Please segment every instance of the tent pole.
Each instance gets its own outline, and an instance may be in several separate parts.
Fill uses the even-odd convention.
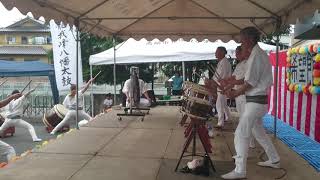
[[[154,90],[154,63],[152,63],[152,90]]]
[[[114,106],[116,103],[116,94],[117,96],[116,89],[116,41],[115,37],[116,38],[114,34],[113,37],[113,41],[114,57],[114,64],[113,68],[114,84]]]
[[[93,105],[94,100],[93,93],[93,82],[91,82],[91,117],[95,116],[94,115],[94,105],[93,107],[94,103]],[[92,65],[90,65],[90,79],[94,78],[92,76],[93,73],[92,70]]]
[[[182,61],[182,69],[183,81],[185,81],[186,80],[185,75],[185,63],[186,62]]]
[[[278,19],[277,23],[277,27],[276,32],[277,32],[276,39],[276,58],[275,75],[274,92],[274,110],[275,114],[274,115],[274,138],[277,138],[277,117],[278,111],[277,113],[278,107],[278,96],[277,92],[278,86],[278,77],[279,59],[279,36],[280,26],[280,22]]]
[[[74,24],[76,27],[76,93],[77,91],[76,96],[76,109],[77,107],[76,114],[76,129],[80,130],[79,129],[78,123],[79,117],[78,109],[79,105],[79,98],[78,94],[79,88],[79,77],[78,79],[79,69],[78,63],[79,57],[79,40],[80,42],[79,34],[79,30],[78,32],[80,25],[79,27],[80,23],[80,22],[78,18],[76,18]]]

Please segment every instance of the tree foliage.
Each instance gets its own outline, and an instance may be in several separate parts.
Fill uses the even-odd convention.
[[[82,57],[83,75],[84,79],[87,80],[90,78],[90,73],[89,56],[104,51],[113,47],[113,39],[110,37],[106,38],[102,38],[89,34],[81,34],[81,53]],[[95,81],[97,84],[113,84],[114,77],[113,74],[113,65],[101,65],[92,67],[93,71],[93,75],[97,74],[99,71],[103,71]],[[131,65],[116,65],[116,83],[121,84],[129,78],[129,73]],[[153,74],[151,66],[148,64],[138,64],[133,66],[139,67],[140,76],[144,81],[148,82],[152,81]],[[116,44],[123,42],[120,38],[116,39]]]

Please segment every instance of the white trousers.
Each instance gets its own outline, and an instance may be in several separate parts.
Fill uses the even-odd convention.
[[[271,162],[279,162],[280,158],[276,150],[269,137],[266,133],[263,127],[262,117],[264,116],[267,111],[267,105],[264,105],[256,103],[250,103],[246,103],[244,112],[241,116],[236,130],[234,139],[235,149],[237,154],[235,158],[235,162],[236,166],[235,171],[239,173],[246,173],[246,164],[248,155],[248,151],[250,138],[253,135],[258,142],[264,149],[268,157]]]
[[[150,107],[151,105],[151,103],[148,99],[144,98],[140,98],[139,107]],[[130,104],[127,100],[126,103],[126,107],[130,107]]]
[[[31,136],[33,141],[38,139],[38,138],[35,131],[34,127],[30,124],[22,119],[12,119],[6,118],[4,122],[0,128],[0,133],[2,133],[8,128],[13,126],[15,127],[19,127],[24,128],[28,130]]]
[[[228,106],[227,105],[227,100],[226,96],[220,93],[219,92],[217,98],[216,103],[216,107],[218,114],[218,126],[224,126],[224,121],[229,119],[231,117],[230,115],[230,111]]]
[[[7,161],[9,162],[12,158],[16,156],[16,153],[13,147],[6,143],[0,140],[0,155],[2,156],[6,156]]]
[[[52,133],[55,133],[59,130],[64,126],[67,125],[65,124],[71,120],[75,120],[76,118],[76,110],[68,110],[68,111],[64,118],[52,131]],[[84,119],[87,120],[91,120],[91,116],[87,114],[84,110],[78,110],[78,115],[79,119],[78,119],[79,121]]]
[[[235,98],[237,112],[240,114],[239,118],[244,112],[246,102],[246,98],[245,95],[241,95]],[[250,139],[250,147],[255,147],[255,142],[253,136],[251,136]]]

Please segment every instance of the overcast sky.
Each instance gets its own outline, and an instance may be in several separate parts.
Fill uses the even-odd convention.
[[[0,3],[0,27],[5,27],[18,21],[24,18],[26,16],[22,14],[21,14],[19,10],[15,8],[14,8],[10,11],[9,11],[3,6],[1,2]],[[26,15],[33,17],[31,13],[29,13]],[[45,20],[42,18],[40,18],[40,20]]]

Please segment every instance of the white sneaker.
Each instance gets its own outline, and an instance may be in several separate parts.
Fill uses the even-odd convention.
[[[244,173],[238,173],[233,170],[233,171],[230,172],[226,174],[221,176],[222,179],[226,179],[230,180],[237,179],[244,179],[246,178],[246,174]]]
[[[41,142],[43,140],[39,138],[37,138],[32,141],[34,142]]]
[[[280,168],[280,161],[275,162],[273,163],[269,160],[268,160],[264,162],[258,162],[257,165],[264,167],[268,167],[278,169]]]

